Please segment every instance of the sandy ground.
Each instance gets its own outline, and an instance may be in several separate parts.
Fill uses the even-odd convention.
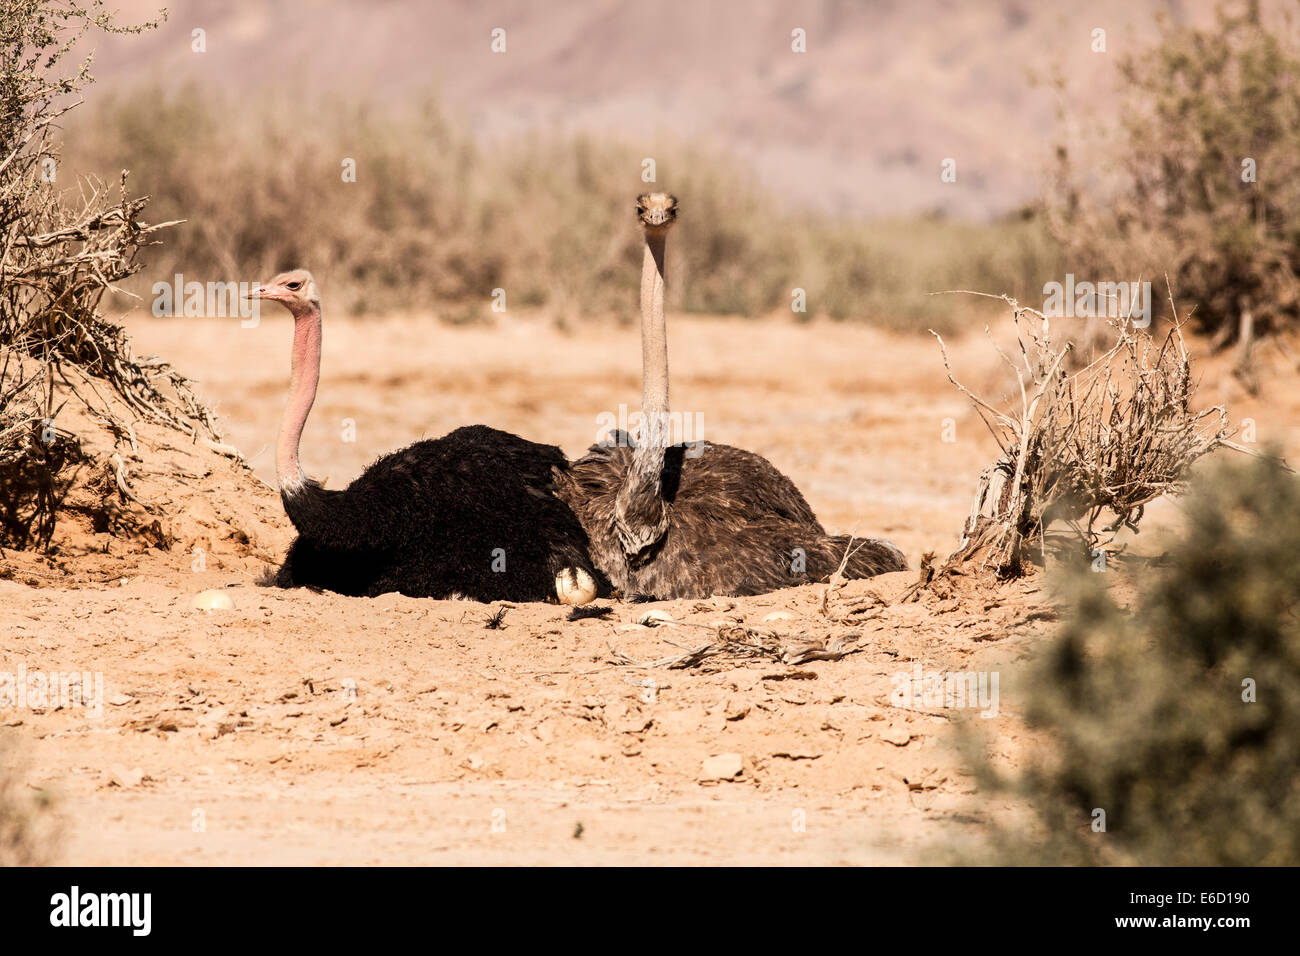
[[[259,585],[292,536],[271,487],[272,445],[286,387],[290,324],[276,313],[251,330],[232,320],[130,320],[138,352],[162,354],[195,379],[254,470],[142,426],[138,454],[125,456],[136,492],[157,497],[159,548],[69,526],[51,558],[11,553],[0,558],[0,672],[75,671],[103,675],[103,713],[70,705],[0,710],[7,752],[27,786],[51,792],[62,829],[52,859],[69,864],[621,863],[880,864],[924,862],[980,836],[988,813],[1020,809],[985,805],[952,742],[955,716],[979,726],[998,765],[1015,768],[1036,743],[1021,726],[1009,687],[1021,662],[1052,630],[1044,576],[900,602],[914,571],[851,584],[822,604],[825,587],[813,585],[754,598],[614,606],[609,618],[566,622],[567,609],[544,604],[507,607],[499,627],[487,626],[497,607],[386,596],[370,601]],[[798,483],[829,529],[891,536],[916,564],[923,551],[950,552],[993,441],[945,379],[934,341],[828,324],[679,319],[671,324],[674,408],[703,415],[703,437],[762,452]],[[354,322],[326,315],[323,386],[302,450],[307,469],[341,488],[379,453],[478,420],[578,452],[597,437],[599,416],[639,402],[637,330],[610,326],[565,335],[543,320],[511,317],[494,328],[443,328],[413,316]],[[1207,366],[1203,396],[1257,421],[1258,439],[1300,449],[1300,398],[1291,364],[1259,400],[1246,397],[1218,363]],[[894,706],[895,674],[981,671],[1003,675],[997,717]],[[720,624],[767,630],[784,647],[831,646],[853,651],[840,659],[796,663],[716,657],[694,667],[645,666],[708,641]],[[1012,383],[978,335],[954,344],[954,363],[969,383],[997,394]],[[235,609],[209,613],[190,609],[192,596],[221,588]],[[653,607],[669,612],[674,623],[648,629],[636,622]],[[1152,509],[1151,526],[1174,520],[1170,506]]]

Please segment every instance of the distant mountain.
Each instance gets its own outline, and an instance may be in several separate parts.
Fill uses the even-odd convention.
[[[506,137],[532,129],[604,131],[633,141],[665,132],[725,145],[752,165],[762,181],[794,205],[857,214],[943,213],[985,218],[1034,197],[1055,121],[1056,95],[1049,86],[1031,84],[1030,76],[1066,75],[1076,101],[1104,116],[1113,111],[1115,64],[1125,52],[1139,51],[1155,37],[1154,11],[1163,10],[1176,21],[1206,22],[1212,14],[1213,0],[965,1],[952,0],[733,0],[567,0],[563,2],[439,0],[264,2],[256,0],[179,0],[162,30],[142,37],[103,38],[96,42],[95,74],[109,88],[145,81],[210,85],[253,99],[270,89],[283,96],[332,90],[397,99],[433,89],[483,137]],[[156,3],[119,0],[122,21],[148,18]],[[1093,28],[1106,29],[1107,53],[1091,52]],[[941,165],[956,159],[957,183],[940,182]],[[805,30],[807,53],[792,52],[792,30]],[[203,29],[206,53],[190,52],[194,29]],[[493,29],[504,29],[506,53],[491,50]],[[311,122],[308,114],[286,117],[286,122]]]

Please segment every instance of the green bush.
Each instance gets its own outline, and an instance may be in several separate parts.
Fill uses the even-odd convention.
[[[1128,863],[1144,865],[1294,865],[1300,862],[1300,518],[1300,484],[1294,476],[1264,461],[1222,466],[1196,485],[1186,504],[1186,529],[1172,544],[1160,567],[1135,575],[1136,595],[1129,610],[1119,608],[1104,586],[1110,576],[1081,569],[1068,580],[1072,611],[1055,643],[1022,684],[1027,721],[1049,734],[1052,757],[1011,781],[984,780],[996,789],[1011,787],[1028,800],[1042,826],[1042,840],[1010,839],[1001,851],[1019,863]],[[1096,809],[1105,811],[1105,832],[1093,832]]]

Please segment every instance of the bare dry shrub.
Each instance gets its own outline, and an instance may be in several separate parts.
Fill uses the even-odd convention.
[[[0,37],[0,248],[0,479],[0,544],[22,547],[49,545],[60,501],[74,478],[68,467],[84,460],[76,436],[59,427],[57,394],[68,392],[117,436],[130,440],[133,421],[143,418],[173,427],[195,438],[218,439],[211,416],[194,395],[188,382],[161,360],[134,357],[123,329],[99,314],[102,296],[141,269],[137,257],[159,230],[176,223],[145,224],[140,218],[148,199],[127,197],[125,171],[115,199],[104,182],[83,178],[75,196],[57,186],[59,157],[52,138],[60,118],[82,102],[75,94],[92,79],[88,59],[68,74],[61,65],[74,43],[91,29],[134,34],[151,26],[117,27],[99,3],[61,3],[48,0],[22,0],[7,5]]]
[[[998,408],[955,379],[942,338],[937,336],[950,381],[967,395],[1001,448],[1000,458],[982,474],[958,550],[948,559],[950,564],[976,561],[1006,577],[1020,574],[1026,548],[1042,544],[1045,530],[1053,520],[1067,523],[1090,552],[1107,544],[1122,525],[1136,529],[1146,503],[1180,488],[1193,462],[1221,446],[1234,447],[1227,415],[1220,405],[1194,411],[1190,360],[1177,321],[1162,338],[1153,338],[1124,319],[1113,321],[1113,345],[1083,369],[1068,373],[1064,362],[1075,346],[1055,338],[1048,317],[1003,295],[1010,308],[1019,352],[1015,358],[998,349],[1018,378],[1021,403],[1018,408]],[[1114,519],[1101,527],[1098,522],[1107,512]]]

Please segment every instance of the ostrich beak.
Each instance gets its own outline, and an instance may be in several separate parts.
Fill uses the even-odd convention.
[[[258,287],[246,293],[244,297],[247,299],[260,299],[271,298],[272,296],[268,287],[260,285]]]

